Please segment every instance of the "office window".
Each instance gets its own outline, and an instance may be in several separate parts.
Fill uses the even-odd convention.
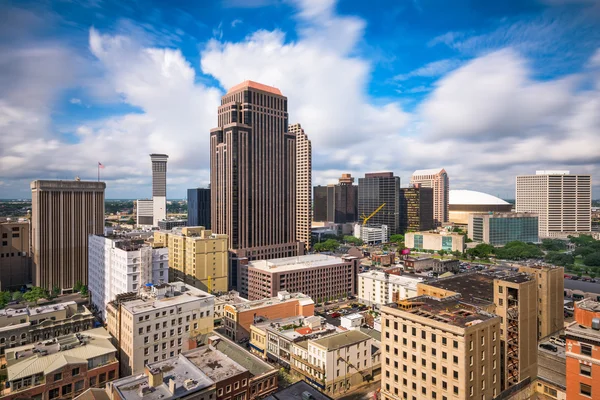
[[[581,344],[580,347],[581,350],[580,351],[582,355],[591,356],[592,354],[592,347],[588,345]]]
[[[580,374],[587,376],[591,376],[592,371],[591,366],[582,364],[580,364]]]

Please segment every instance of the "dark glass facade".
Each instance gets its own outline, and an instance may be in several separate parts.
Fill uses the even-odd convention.
[[[389,236],[399,233],[400,229],[400,209],[399,204],[400,182],[400,178],[395,176],[390,172],[384,173],[375,173],[365,174],[365,177],[359,179],[358,192],[358,214],[360,222],[363,217],[367,217],[385,202],[385,206],[368,220],[367,226],[378,227],[387,224]]]
[[[405,232],[426,231],[434,228],[433,207],[433,188],[412,187],[400,189],[400,231]]]
[[[358,221],[357,211],[358,203],[358,186],[349,184],[336,184],[338,185],[318,186],[314,187],[314,221],[319,221],[339,223],[349,223]]]
[[[196,188],[192,189],[188,189],[187,193],[188,209],[188,219],[187,226],[203,226],[207,229],[211,229],[211,198],[210,189],[206,188]]]

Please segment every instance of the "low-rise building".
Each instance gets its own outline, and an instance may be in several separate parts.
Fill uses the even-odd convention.
[[[340,326],[348,330],[353,330],[360,329],[365,323],[365,318],[362,314],[358,313],[353,313],[355,314],[351,314],[345,315],[340,317]]]
[[[140,295],[121,295],[107,306],[107,322],[108,330],[116,340],[119,348],[122,375],[141,374],[146,364],[163,360],[195,347],[196,337],[211,332],[213,328],[214,296],[182,282],[147,287]]]
[[[392,302],[394,298],[403,299],[417,295],[417,283],[422,281],[423,279],[419,277],[406,274],[404,275],[398,275],[374,270],[358,274],[358,292],[357,296],[360,302],[372,306],[372,305],[379,306]]]
[[[7,350],[6,357],[7,382],[6,386],[0,393],[0,399],[5,400],[30,399],[70,399],[91,387],[99,387],[118,377],[119,363],[116,356],[117,350],[111,342],[111,337],[103,327],[59,337],[54,339],[18,347]]]
[[[434,265],[436,264],[436,260],[431,257],[409,257],[404,260],[404,268],[406,271],[419,272],[433,269]]]
[[[431,250],[438,251],[443,250],[449,252],[456,251],[463,252],[465,245],[465,237],[461,234],[443,231],[439,232],[407,232],[405,235],[405,244],[407,248],[422,250]]]
[[[393,252],[386,252],[382,253],[372,253],[371,256],[371,260],[373,264],[384,266],[390,266],[394,264],[395,264],[395,255],[397,255]]]
[[[222,319],[224,315],[224,311],[225,305],[230,304],[234,305],[248,302],[250,301],[240,296],[237,291],[231,291],[223,295],[215,297],[215,313],[214,311],[215,324],[220,324]]]
[[[179,227],[183,227],[187,226],[187,219],[180,219],[170,218],[168,219],[160,220],[158,221],[158,225],[159,229],[164,230],[171,230],[174,228]]]
[[[93,328],[94,316],[86,307],[73,301],[56,304],[22,308],[18,309],[8,308],[0,310],[0,356],[11,348],[50,339],[60,336],[83,331]]]
[[[275,297],[235,304],[225,304],[224,311],[223,323],[225,331],[225,335],[232,340],[239,342],[250,339],[250,329],[251,325],[262,320],[301,316],[308,317],[314,315],[314,301],[309,297],[301,293],[292,294],[282,291]]]
[[[240,266],[239,276],[241,277],[241,295],[251,300],[256,300],[276,296],[278,292],[283,290],[293,293],[303,293],[318,302],[345,297],[356,293],[356,277],[358,269],[358,260],[353,257],[338,257],[321,254],[307,255],[277,259],[252,261],[245,265]]]
[[[469,215],[468,232],[468,238],[476,242],[487,243],[496,246],[502,246],[512,241],[532,242],[535,243],[539,242],[538,229],[538,215],[534,213],[520,212],[503,212],[501,213],[473,213]]]
[[[389,230],[387,225],[382,225],[377,227],[371,226],[366,226],[359,224],[354,224],[354,236],[362,241],[367,244],[371,244],[387,243],[389,240]]]

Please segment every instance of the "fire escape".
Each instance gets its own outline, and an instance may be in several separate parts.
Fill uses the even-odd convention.
[[[509,288],[508,297],[507,312],[506,314],[507,318],[506,361],[507,386],[510,387],[519,382],[519,331],[518,290]]]

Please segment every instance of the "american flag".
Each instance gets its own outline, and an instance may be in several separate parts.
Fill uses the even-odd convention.
[[[104,169],[105,167],[102,163],[98,162],[98,168]]]

